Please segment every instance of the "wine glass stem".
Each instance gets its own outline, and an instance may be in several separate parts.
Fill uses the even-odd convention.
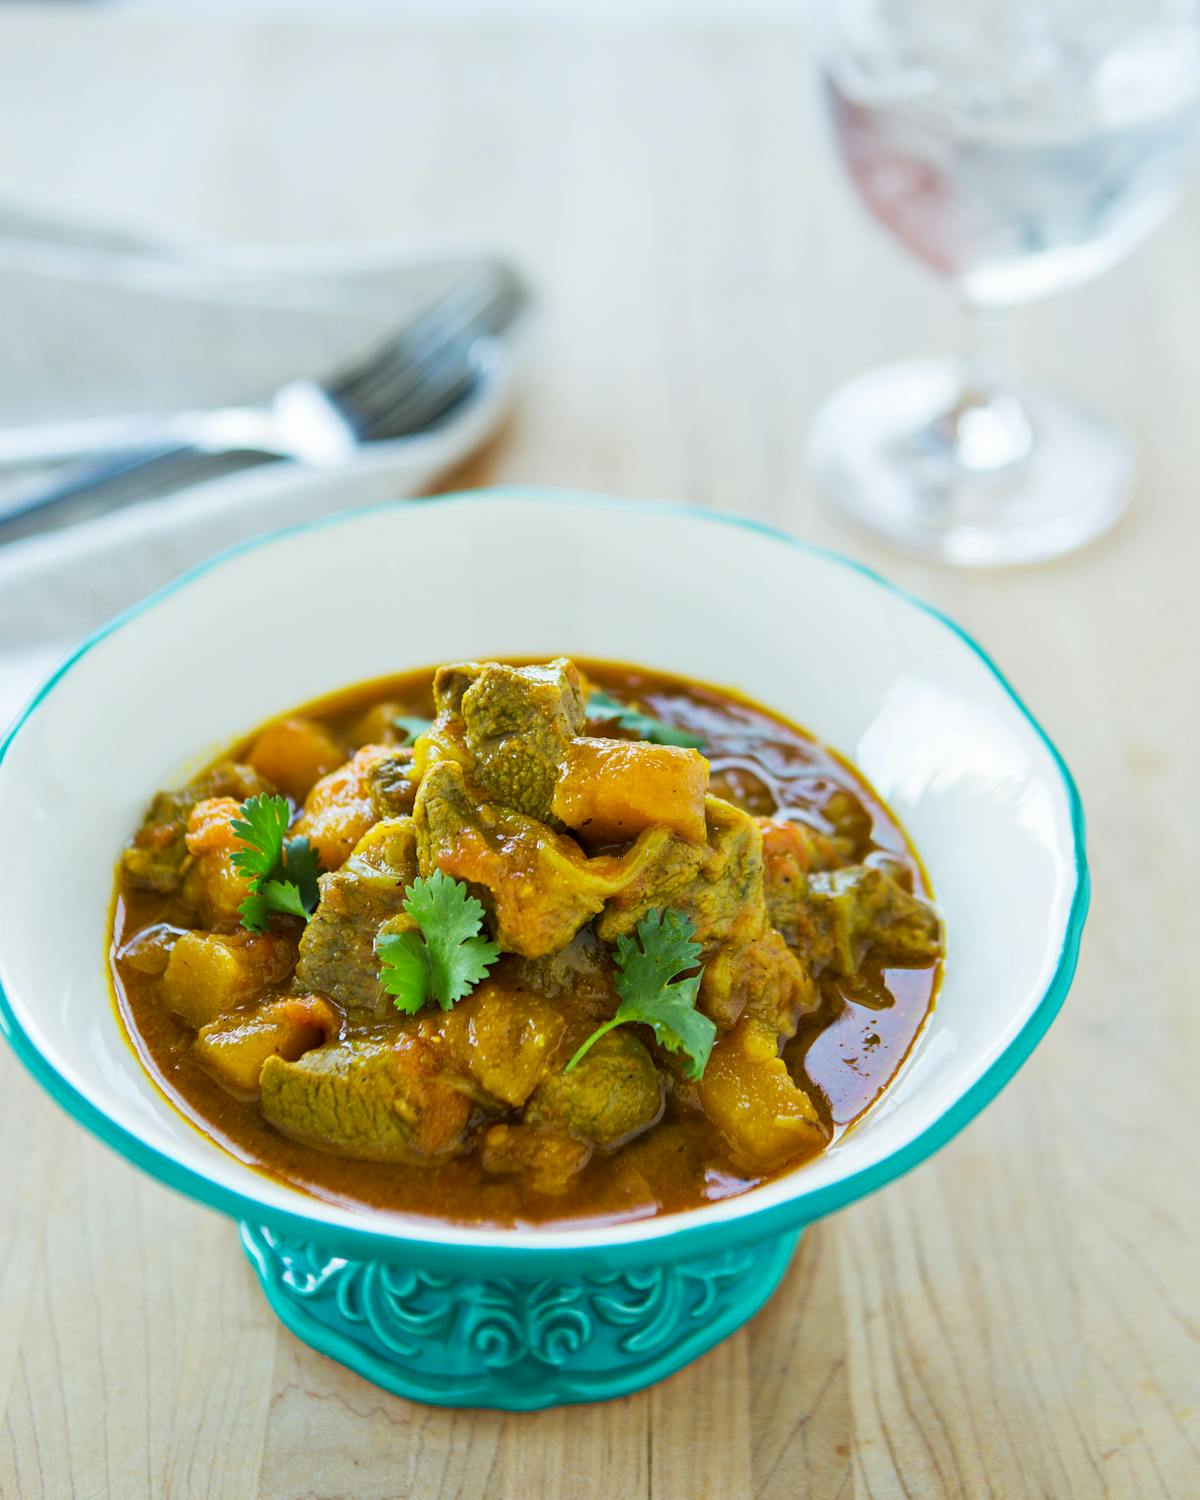
[[[992,310],[978,308],[964,303],[968,332],[962,383],[951,407],[933,422],[933,441],[958,468],[975,473],[992,473],[1010,469],[1024,461],[1033,449],[1034,435],[1030,418],[1018,396],[1003,377],[1000,353],[1000,315]]]

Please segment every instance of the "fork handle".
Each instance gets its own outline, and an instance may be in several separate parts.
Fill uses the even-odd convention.
[[[0,468],[49,463],[91,455],[139,451],[162,438],[168,430],[174,431],[180,414],[167,415],[135,413],[36,424],[0,431]]]
[[[0,493],[0,543],[25,529],[24,524],[36,514],[39,522],[51,519],[56,512],[87,493],[112,481],[152,467],[167,459],[187,456],[197,451],[192,446],[176,441],[163,440],[155,444],[70,463],[43,479]]]

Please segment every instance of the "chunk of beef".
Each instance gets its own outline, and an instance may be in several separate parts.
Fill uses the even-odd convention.
[[[856,974],[868,952],[904,965],[922,965],[934,962],[942,952],[941,921],[934,907],[905,889],[893,875],[875,865],[858,865],[808,876],[807,902],[814,921],[818,951],[835,971],[850,978]]]
[[[749,943],[723,945],[705,964],[699,995],[699,1006],[723,1030],[729,1030],[745,1015],[764,1022],[778,1039],[788,1039],[795,1034],[801,1016],[816,1008],[820,998],[815,982],[777,931],[770,929]]]
[[[614,988],[615,971],[611,949],[601,944],[591,926],[584,926],[566,946],[551,954],[532,959],[513,954],[503,954],[491,977],[512,986],[552,1000],[569,997],[587,1017],[601,1019],[612,1014],[618,1002]]]
[[[361,837],[379,817],[370,782],[371,771],[379,762],[393,754],[389,746],[367,745],[359,749],[350,760],[317,782],[306,799],[303,811],[292,832],[297,836],[306,836],[317,851],[323,868],[328,871],[336,870],[344,863]]]
[[[564,1033],[564,1017],[548,1002],[503,987],[494,982],[485,982],[441,1018],[439,1028],[451,1057],[491,1097],[512,1108],[522,1107],[533,1091]]]
[[[723,1137],[737,1165],[752,1172],[773,1172],[821,1149],[826,1136],[809,1096],[795,1083],[779,1053],[775,1029],[769,1024],[746,1016],[730,1034],[718,1037],[697,1090],[703,1113]]]
[[[437,717],[450,716],[461,719],[463,698],[468,688],[474,684],[486,669],[487,664],[474,662],[462,662],[443,665],[436,670],[433,683],[433,696]]]
[[[268,1057],[274,1056],[293,1061],[339,1032],[339,1017],[325,999],[312,996],[285,997],[250,1010],[223,1016],[201,1028],[194,1047],[203,1064],[226,1086],[246,1096],[257,1095],[261,1070]]]
[[[569,743],[584,729],[585,717],[582,678],[573,664],[562,657],[543,666],[515,667],[493,663],[478,667],[473,664],[448,669],[435,680],[435,696],[439,706],[453,712],[454,703],[463,722],[463,741],[473,759],[472,778],[485,798],[544,822],[550,819],[555,786]]]
[[[178,938],[171,950],[161,981],[163,1000],[172,1011],[192,1027],[199,1028],[288,979],[296,959],[296,946],[293,938],[275,934],[253,934],[241,931],[228,934],[189,932]]]
[[[552,805],[553,815],[590,846],[630,842],[649,827],[665,826],[683,838],[702,844],[706,839],[705,803],[709,777],[709,763],[698,751],[640,741],[579,737],[566,744],[561,775],[555,787]]]
[[[409,1030],[374,1036],[357,1035],[307,1051],[295,1061],[270,1056],[259,1074],[263,1116],[284,1133],[325,1150],[363,1160],[423,1165],[455,1153],[462,1146],[471,1116],[471,1102],[438,1043]]]
[[[697,848],[689,842],[677,843],[654,863],[646,866],[644,880],[631,880],[611,897],[595,928],[605,942],[613,942],[618,935],[632,933],[643,916],[652,908],[674,907],[684,912],[695,923],[696,939],[706,948],[729,942],[752,941],[765,927],[762,839],[757,820],[720,798],[706,798],[707,841],[694,864],[680,857],[682,851]]]
[[[769,867],[767,895],[770,920],[815,975],[828,968],[848,978],[855,977],[868,953],[906,966],[932,963],[941,955],[942,943],[940,918],[932,906],[906,889],[896,875],[876,865],[855,865],[803,874],[794,862],[773,861]]]
[[[468,788],[462,767],[452,761],[440,761],[427,770],[419,790],[414,813],[421,872],[427,875],[437,868],[478,888],[490,907],[501,947],[536,958],[566,945],[582,925],[602,907],[606,891],[589,875],[587,858],[573,841],[522,815],[477,803]]]
[[[393,1013],[391,998],[379,984],[375,940],[381,924],[400,913],[407,889],[417,875],[416,836],[412,818],[385,819],[371,827],[359,841],[349,859],[339,870],[319,877],[320,901],[300,940],[296,979],[303,988],[327,995],[348,1007],[365,1009],[381,1016]]]
[[[658,1123],[664,1108],[663,1080],[647,1048],[629,1031],[622,1028],[603,1035],[571,1073],[558,1068],[546,1074],[529,1099],[525,1120],[567,1130],[602,1149],[614,1149]]]
[[[501,1123],[491,1127],[484,1137],[481,1153],[481,1164],[486,1172],[499,1175],[520,1175],[534,1192],[550,1196],[561,1196],[570,1186],[572,1181],[587,1164],[593,1152],[592,1145],[567,1131],[546,1126]]]
[[[131,883],[139,888],[169,894],[181,889],[188,856],[185,840],[190,813],[197,804],[210,798],[229,797],[241,802],[254,795],[273,791],[274,787],[249,766],[227,762],[217,766],[182,788],[158,793],[153,800],[137,833],[122,854],[122,870]]]
[[[379,817],[395,818],[412,813],[417,787],[411,746],[395,750],[372,765],[368,771],[367,783]]]
[[[474,801],[461,766],[442,760],[425,772],[414,812],[422,874],[437,868],[478,888],[492,914],[497,940],[504,949],[535,959],[562,949],[615,893],[648,891],[680,870],[695,871],[706,852],[660,828],[647,830],[624,855],[589,858],[574,840],[527,816]]]

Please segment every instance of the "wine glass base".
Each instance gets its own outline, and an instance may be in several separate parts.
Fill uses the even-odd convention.
[[[1042,391],[1022,389],[1018,394],[1032,427],[1033,443],[1027,456],[1005,467],[968,469],[935,436],[939,420],[953,407],[961,389],[961,367],[953,360],[930,359],[890,365],[861,376],[835,390],[819,410],[810,435],[809,464],[831,508],[883,542],[908,553],[961,565],[988,566],[1034,562],[1071,552],[1111,528],[1130,501],[1134,468],[1132,444],[1124,434],[1082,409]]]

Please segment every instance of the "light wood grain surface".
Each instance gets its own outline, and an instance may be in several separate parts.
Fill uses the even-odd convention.
[[[406,31],[389,24],[205,24],[8,9],[0,20],[0,187],[246,239],[340,238],[404,232],[464,235],[510,248],[545,290],[543,331],[518,417],[464,480],[519,479],[673,497],[739,508],[864,557],[957,616],[1007,669],[1077,771],[1088,813],[1096,893],[1079,976],[1065,1013],[1012,1087],[950,1147],[898,1184],[809,1231],[781,1292],[754,1324],[658,1388],[612,1404],[521,1417],[424,1409],[388,1396],[296,1343],[270,1316],[228,1223],[143,1178],[60,1115],[5,1052],[0,1058],[0,1492],[2,1497],[226,1497],[230,1500],[480,1500],[906,1497],[1172,1497],[1200,1495],[1200,1313],[1197,1267],[1200,840],[1195,829],[1200,703],[1196,550],[1200,544],[1200,201],[1195,194],[1154,242],[1102,283],[1023,316],[1014,342],[1026,368],[1078,391],[1126,422],[1141,446],[1137,506],[1113,537],[1070,561],[1013,575],[966,576],[888,558],[840,530],[820,512],[803,464],[805,426],[821,394],[839,377],[887,357],[942,347],[954,337],[946,299],[864,224],[837,177],[821,134],[802,36],[785,31]],[[831,623],[812,619],[810,649],[820,650]]]

